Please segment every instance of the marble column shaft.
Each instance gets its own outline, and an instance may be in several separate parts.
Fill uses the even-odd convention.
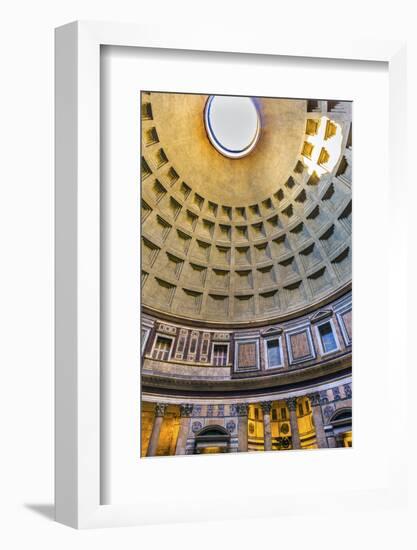
[[[264,440],[264,451],[272,451],[272,442],[271,423],[271,419],[270,415],[272,406],[272,402],[262,402],[261,405],[263,413]]]
[[[236,408],[238,416],[238,452],[247,452],[248,448],[248,404],[237,404]]]
[[[157,403],[155,407],[155,417],[153,426],[148,446],[147,452],[147,456],[156,456],[157,451],[158,447],[159,437],[163,421],[163,419],[167,405],[165,404]]]
[[[314,393],[308,395],[312,408],[313,419],[316,433],[316,439],[318,448],[327,448],[328,444],[327,439],[325,435],[322,414],[320,401],[320,397],[319,393]]]
[[[193,409],[193,405],[187,404],[180,404],[180,424],[175,455],[184,455],[186,451],[186,447],[189,430],[192,411]]]
[[[291,398],[286,401],[289,410],[290,416],[291,435],[292,439],[292,449],[300,449],[301,445],[298,425],[297,412],[296,410],[297,404],[296,398]]]

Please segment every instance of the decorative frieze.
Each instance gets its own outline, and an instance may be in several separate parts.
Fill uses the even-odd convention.
[[[157,331],[163,333],[171,335],[173,335],[177,334],[177,328],[176,326],[160,323],[158,323],[157,327]]]
[[[341,399],[340,392],[340,391],[338,387],[334,387],[333,389],[332,387],[333,397],[334,395],[334,400],[336,401]]]
[[[202,405],[197,404],[193,406],[192,416],[194,417],[198,417],[201,416],[202,409]]]
[[[213,341],[229,341],[230,339],[230,333],[222,332],[214,332],[213,334],[212,332],[212,337]]]
[[[326,390],[321,390],[320,393],[320,400],[321,404],[325,404],[329,402],[328,395]]]
[[[187,361],[204,365],[223,366],[233,365],[234,376],[277,367],[286,368],[300,366],[321,360],[328,353],[323,350],[322,340],[318,331],[323,323],[330,323],[337,346],[329,352],[336,357],[339,352],[345,352],[347,346],[351,347],[351,298],[349,294],[333,304],[331,308],[321,309],[309,318],[305,317],[297,321],[290,321],[260,329],[228,331],[199,330],[148,319],[150,328],[142,323],[142,333],[141,342],[145,354],[150,354],[144,349],[151,349],[158,334],[168,336],[173,339],[172,348],[169,355],[165,360],[170,362]],[[269,364],[266,341],[276,336],[279,340],[280,363]],[[226,363],[213,362],[213,344],[221,344],[229,345]],[[312,329],[316,334],[313,340]],[[155,329],[150,330],[153,324]]]

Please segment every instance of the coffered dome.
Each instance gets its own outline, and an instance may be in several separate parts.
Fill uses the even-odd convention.
[[[298,315],[336,297],[349,287],[351,279],[351,104],[346,102],[255,98],[254,103],[259,121],[256,138],[247,139],[250,147],[244,155],[228,156],[210,138],[207,123],[207,104],[214,96],[179,94],[142,93],[142,301],[148,311],[166,316],[225,325],[268,321]]]

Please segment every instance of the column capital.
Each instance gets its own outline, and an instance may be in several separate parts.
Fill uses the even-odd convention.
[[[246,403],[239,403],[237,404],[236,405],[236,411],[238,416],[246,416],[248,415],[248,411],[249,405]]]
[[[296,411],[297,402],[297,398],[296,397],[292,397],[287,399],[286,398],[286,403],[290,412],[292,411]]]
[[[262,402],[261,403],[261,407],[264,414],[270,414],[272,406],[272,401],[264,401]]]
[[[190,417],[192,413],[193,409],[193,405],[191,404],[183,403],[181,404],[180,405],[180,416],[183,417]]]
[[[307,394],[307,395],[313,407],[319,406],[321,403],[320,395],[319,392],[314,392]]]
[[[343,385],[345,392],[346,398],[352,398],[352,389],[350,384],[348,383]]]
[[[156,403],[155,408],[155,415],[158,417],[163,417],[165,414],[166,409],[168,406],[167,404],[163,403]]]

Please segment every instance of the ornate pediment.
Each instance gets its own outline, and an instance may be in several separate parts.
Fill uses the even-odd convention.
[[[333,311],[329,309],[325,309],[317,312],[310,318],[310,322],[313,323],[318,322],[325,319],[330,317],[333,315]]]
[[[278,335],[282,334],[283,330],[281,327],[275,326],[274,327],[270,327],[261,333],[262,336],[265,337],[269,336]]]

